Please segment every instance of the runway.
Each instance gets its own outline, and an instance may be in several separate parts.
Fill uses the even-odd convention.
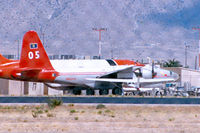
[[[107,104],[200,104],[200,98],[178,98],[172,97],[174,98],[148,97],[100,97],[90,96],[84,97],[76,96],[78,97],[72,96],[60,96],[54,97],[42,96],[38,97],[34,96],[1,96],[0,99],[0,103],[49,103],[47,102],[51,99],[56,99],[60,100],[64,103],[82,103],[91,104],[96,103],[96,104],[100,103]]]

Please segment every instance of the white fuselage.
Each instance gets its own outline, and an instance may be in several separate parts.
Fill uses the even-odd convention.
[[[93,81],[86,80],[86,78],[95,78],[99,76],[104,75],[111,72],[116,71],[120,69],[126,68],[128,66],[121,66],[115,65],[117,66],[112,66],[105,60],[51,60],[51,63],[53,67],[59,74],[59,75],[60,76],[56,77],[55,82],[60,83],[62,83],[66,85],[68,84],[69,86],[72,85],[77,85],[93,87],[95,86],[95,82]]]

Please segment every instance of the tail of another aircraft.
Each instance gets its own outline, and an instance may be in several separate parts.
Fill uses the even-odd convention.
[[[0,54],[0,64],[11,63],[9,62],[14,62],[14,60],[10,60],[6,58]]]
[[[38,35],[35,31],[29,31],[24,35],[23,40],[23,42],[22,47],[20,60],[19,64],[20,68],[31,68],[35,69],[38,68],[43,69],[47,69],[49,70],[53,69],[53,68],[48,57],[40,39]]]

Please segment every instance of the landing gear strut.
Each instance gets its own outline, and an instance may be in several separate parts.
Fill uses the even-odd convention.
[[[109,91],[108,89],[100,89],[99,92],[100,95],[108,95]]]
[[[73,94],[76,95],[81,95],[81,89],[79,88],[74,88],[73,90]]]
[[[89,88],[87,89],[86,90],[86,95],[94,95],[95,93],[94,89]]]

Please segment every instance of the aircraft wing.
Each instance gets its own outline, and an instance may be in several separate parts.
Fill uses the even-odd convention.
[[[133,70],[140,68],[141,68],[141,66],[137,66],[129,65],[130,66],[126,66],[120,69],[113,71],[110,72],[99,76],[98,78],[117,78],[128,79],[132,79],[133,77]]]
[[[138,83],[138,79],[137,78],[131,79],[116,79],[102,78],[87,78],[86,80],[96,81],[103,82],[108,82],[123,83]],[[163,79],[165,78],[161,79],[148,79],[140,78],[139,81],[139,83],[155,83],[170,82],[175,81],[175,79],[171,78],[167,78]]]

